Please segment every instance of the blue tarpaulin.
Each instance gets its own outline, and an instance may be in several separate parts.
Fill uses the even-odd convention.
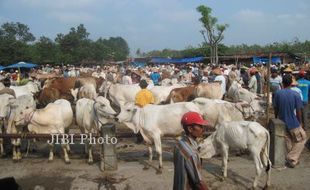
[[[144,62],[131,62],[131,65],[135,67],[145,67],[146,63]]]
[[[12,68],[33,68],[39,66],[37,64],[22,62],[18,62],[18,63],[10,65],[6,67],[5,68],[5,69]]]
[[[6,67],[4,67],[0,65],[0,70],[2,70]]]
[[[263,57],[253,57],[253,63],[256,64],[262,64],[269,63],[269,58]],[[279,57],[272,57],[271,59],[271,63],[281,63],[281,58]]]
[[[159,63],[157,64],[166,63],[183,63],[196,62],[200,62],[204,60],[204,58],[202,57],[195,57],[191,58],[152,58],[151,63]]]

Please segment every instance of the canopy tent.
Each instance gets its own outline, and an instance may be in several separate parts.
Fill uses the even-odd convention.
[[[144,62],[131,62],[131,65],[135,67],[145,67],[146,65],[146,63]]]
[[[261,57],[255,57],[254,55],[253,60],[254,65],[258,64],[262,64],[269,63],[269,58]],[[281,58],[279,57],[272,57],[271,59],[271,63],[281,63]]]
[[[5,69],[14,68],[33,68],[39,66],[36,64],[23,62],[20,62],[13,64],[6,67],[5,68]]]
[[[191,58],[151,58],[153,59],[149,62],[154,63],[160,64],[167,63],[175,63],[179,64],[193,62],[200,62],[204,60],[204,57],[193,57]]]

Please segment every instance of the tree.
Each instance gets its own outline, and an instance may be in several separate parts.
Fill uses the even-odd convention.
[[[12,23],[14,22],[8,23],[8,22],[1,25],[0,32],[0,62],[5,65],[8,64],[20,61],[28,61],[31,59],[30,50],[28,44],[29,43],[35,40],[35,38],[32,33],[29,32],[29,27],[26,25],[18,22],[16,23]]]
[[[63,59],[62,62],[67,63],[72,63],[77,64],[75,63],[80,63],[82,60],[87,58],[87,56],[84,52],[84,45],[90,46],[89,45],[90,40],[88,38],[89,34],[83,24],[81,24],[76,28],[72,27],[69,33],[65,35],[61,34],[58,34],[55,40],[55,41],[60,47],[61,54],[60,58]]]
[[[38,63],[55,63],[56,61],[57,48],[55,43],[50,39],[47,37],[43,36],[38,39],[40,40],[36,42],[33,47],[35,52],[34,53],[32,58]]]
[[[202,17],[199,20],[202,22],[204,29],[199,32],[203,35],[203,36],[205,43],[207,43],[210,47],[210,59],[211,63],[218,64],[218,46],[220,42],[224,39],[224,35],[223,34],[225,30],[228,26],[228,24],[222,24],[224,25],[217,24],[217,18],[211,15],[212,9],[206,6],[202,5],[198,7],[197,6],[197,11],[201,13]]]
[[[129,48],[127,42],[121,37],[112,37],[107,40],[105,40],[106,45],[109,47],[108,58],[108,59],[116,61],[124,60],[128,57],[129,53]]]

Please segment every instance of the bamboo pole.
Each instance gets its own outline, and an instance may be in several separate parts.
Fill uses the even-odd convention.
[[[267,99],[266,114],[266,122],[265,126],[268,126],[269,118],[270,118],[269,114],[270,102],[269,103],[270,95],[270,70],[272,55],[272,53],[270,53],[269,56],[269,60],[267,64],[267,80],[266,78],[267,86]]]

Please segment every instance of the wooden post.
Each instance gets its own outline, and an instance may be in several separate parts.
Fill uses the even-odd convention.
[[[101,154],[101,158],[100,169],[103,171],[110,171],[117,170],[117,164],[116,145],[117,141],[116,136],[116,129],[114,124],[112,123],[107,123],[101,127],[101,137],[105,139],[106,140],[102,145]],[[115,141],[116,139],[116,143]]]
[[[283,168],[285,167],[286,155],[287,153],[285,140],[286,132],[286,127],[284,122],[278,119],[271,119],[268,126],[270,133],[270,159],[274,168]]]
[[[270,116],[269,115],[270,104],[269,100],[270,98],[270,69],[272,61],[271,58],[272,60],[272,55],[270,52],[269,57],[269,62],[267,64],[267,77],[266,81],[267,85],[267,99],[266,114],[266,125],[264,126],[268,126]]]

